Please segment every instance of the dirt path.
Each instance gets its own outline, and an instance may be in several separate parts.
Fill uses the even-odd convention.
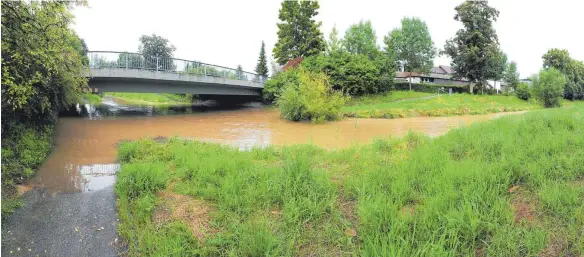
[[[45,189],[37,188],[28,192],[23,195],[24,206],[11,215],[2,226],[2,256],[116,256],[123,250],[119,246],[119,238],[116,231],[117,220],[115,202],[116,198],[113,189],[113,185],[101,190],[83,193],[58,194],[52,197]]]

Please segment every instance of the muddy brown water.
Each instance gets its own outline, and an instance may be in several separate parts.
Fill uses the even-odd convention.
[[[251,107],[227,110],[209,110],[191,109],[187,111],[171,108],[161,112],[149,108],[137,110],[120,106],[113,103],[98,115],[94,113],[84,117],[61,117],[56,127],[55,138],[56,147],[40,168],[35,177],[29,181],[28,187],[45,187],[51,192],[78,192],[98,190],[112,184],[114,180],[112,173],[120,166],[116,164],[116,144],[123,140],[132,140],[148,137],[171,137],[175,136],[199,140],[216,142],[242,148],[271,145],[277,146],[295,144],[310,143],[330,149],[347,147],[353,144],[368,143],[377,138],[384,138],[403,135],[410,130],[436,136],[443,134],[450,129],[476,122],[493,119],[505,114],[443,117],[425,117],[394,119],[365,119],[347,118],[341,121],[318,124],[291,122],[280,118],[277,110],[256,105]]]

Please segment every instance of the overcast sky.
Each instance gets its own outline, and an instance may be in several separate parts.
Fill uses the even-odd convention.
[[[155,33],[168,39],[176,47],[175,58],[194,60],[235,68],[240,63],[245,71],[252,71],[256,64],[262,40],[266,41],[266,52],[271,59],[272,49],[277,40],[277,25],[280,0],[250,0],[246,1],[228,0],[169,0],[161,1],[139,0],[89,0],[88,7],[77,7],[74,11],[76,23],[72,26],[86,42],[90,50],[104,50],[137,52],[140,35]],[[499,18],[495,24],[502,50],[507,54],[509,59],[517,62],[521,77],[526,77],[538,71],[542,64],[541,56],[551,47],[568,49],[573,59],[584,60],[584,34],[581,27],[584,23],[584,1],[576,0],[539,1],[535,0],[490,0],[489,4],[501,12]],[[454,35],[461,25],[453,19],[455,13],[454,8],[463,0],[410,0],[406,1],[368,0],[321,0],[317,20],[322,21],[322,30],[326,39],[334,24],[342,35],[349,25],[357,22],[361,19],[371,21],[376,31],[378,44],[382,45],[383,36],[399,25],[403,16],[418,16],[427,23],[433,40],[437,48],[442,49],[446,40]],[[444,64],[449,65],[449,59],[442,56],[435,59],[435,65]]]

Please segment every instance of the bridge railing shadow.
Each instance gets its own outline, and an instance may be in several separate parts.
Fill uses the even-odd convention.
[[[174,58],[152,56],[148,56],[138,53],[123,52],[101,51],[90,51],[87,53],[89,60],[89,67],[94,69],[105,68],[133,69],[146,70],[192,75],[216,77],[238,80],[250,81],[263,84],[269,77],[259,75],[255,73],[247,72],[240,69],[236,69],[194,61]]]

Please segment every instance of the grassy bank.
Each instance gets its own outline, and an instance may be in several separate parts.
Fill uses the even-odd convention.
[[[1,211],[3,220],[11,214],[14,209],[22,205],[17,193],[16,185],[22,183],[34,175],[37,169],[51,152],[53,144],[52,136],[54,127],[49,125],[39,128],[32,128],[28,126],[20,124],[8,130],[4,130],[2,137],[2,163],[1,167],[2,185],[2,192]]]
[[[353,255],[376,256],[553,256],[561,255],[578,256],[584,254],[584,105],[577,105],[570,108],[538,111],[519,116],[511,116],[454,130],[434,140],[412,133],[403,138],[389,139],[341,150],[329,151],[309,145],[239,151],[230,147],[213,144],[172,140],[163,144],[148,140],[122,143],[117,157],[122,164],[116,184],[120,222],[118,230],[128,243],[130,255],[187,256],[195,255],[278,256],[324,256]]]
[[[397,118],[423,116],[444,116],[474,114],[484,114],[502,112],[530,110],[540,108],[537,104],[528,102],[517,98],[513,96],[493,95],[475,95],[465,94],[441,95],[437,97],[428,97],[436,94],[416,92],[393,91],[389,95],[381,96],[369,96],[354,99],[351,105],[344,106],[342,110],[345,116],[363,118]],[[403,100],[408,98],[419,98],[421,99]]]
[[[189,95],[184,96],[175,94],[161,93],[162,94],[150,93],[105,93],[105,96],[108,96],[114,98],[118,101],[125,104],[138,105],[153,105],[157,106],[164,105],[179,105],[184,104],[186,105],[191,104],[191,96]]]
[[[101,96],[100,96],[97,94],[87,93],[82,96],[89,104],[94,105],[96,105],[101,104],[102,100]]]

